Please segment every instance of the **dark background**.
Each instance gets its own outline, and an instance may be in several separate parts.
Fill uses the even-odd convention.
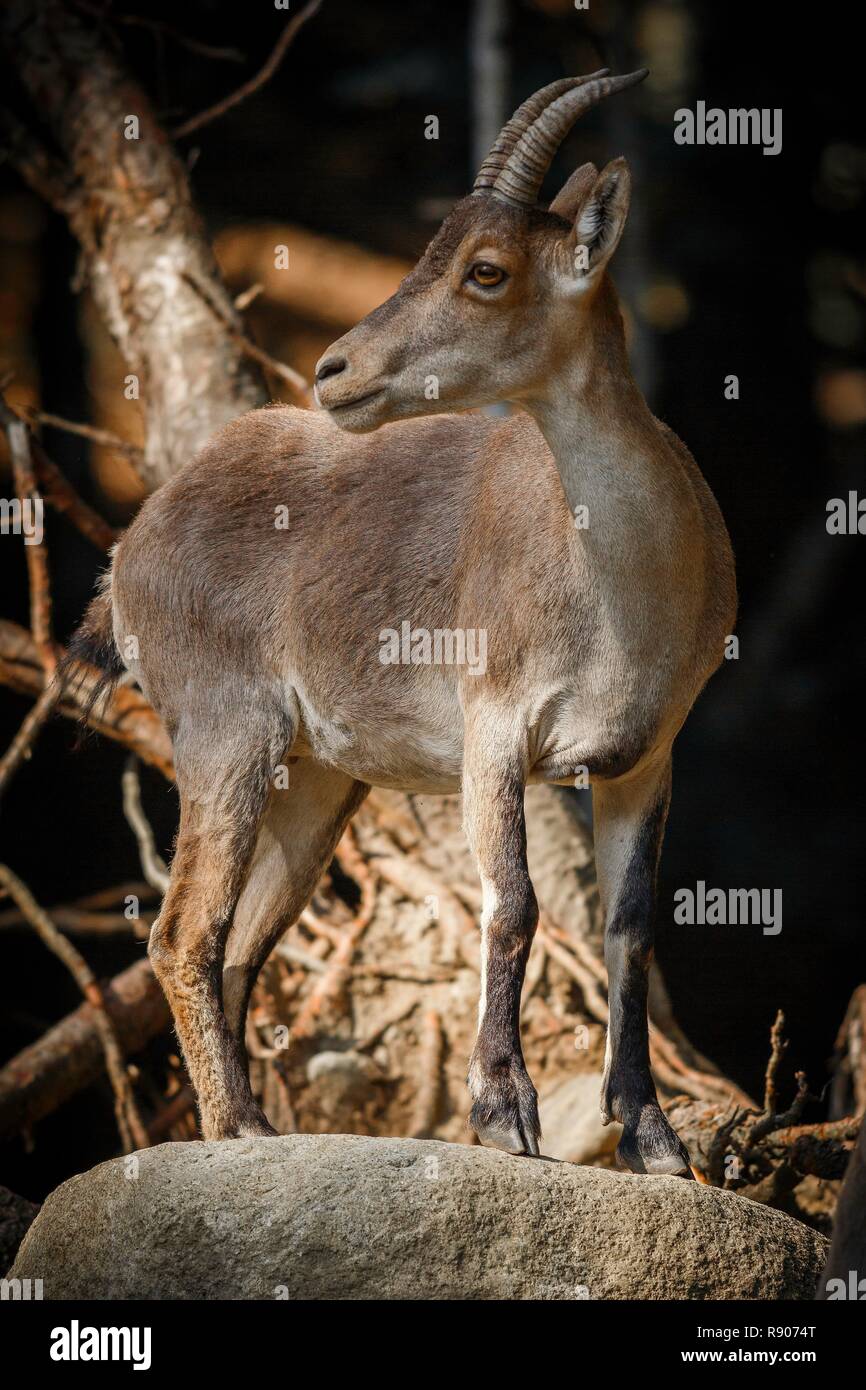
[[[592,2],[588,14],[564,0],[509,0],[505,36],[511,67],[508,111],[534,89],[565,73],[648,64],[653,73],[645,86],[592,112],[565,143],[547,194],[582,160],[628,156],[635,179],[631,221],[613,268],[633,324],[635,365],[654,410],[688,442],[722,507],[736,550],[741,601],[739,660],[724,663],[699,702],[676,746],[673,803],[662,868],[658,951],[679,1020],[696,1044],[744,1087],[760,1095],[770,1026],[778,1006],[788,1016],[789,1068],[804,1067],[817,1093],[850,993],[866,976],[861,920],[863,816],[859,759],[863,686],[860,583],[863,537],[826,534],[826,501],[862,486],[866,404],[863,231],[866,149],[858,50],[847,6],[824,4],[805,31],[785,6]],[[270,85],[184,145],[200,150],[191,176],[199,205],[214,232],[235,221],[282,220],[412,259],[422,250],[450,201],[466,192],[473,174],[469,3],[326,0]],[[136,849],[119,809],[122,751],[103,742],[74,756],[74,730],[57,720],[43,735],[3,801],[1,855],[48,905],[139,874]],[[123,50],[168,125],[212,103],[262,62],[286,18],[265,0],[147,7],[130,0],[122,12],[165,19],[210,43],[237,46],[249,61],[231,68],[190,53],[147,28],[123,27]],[[73,281],[76,249],[62,220],[45,212],[34,235],[40,273],[35,333],[42,408],[80,421],[88,411]],[[18,1143],[1,1151],[0,1179],[31,1198],[114,1150],[110,1093],[96,1088],[39,1127],[32,1157]],[[0,932],[0,1059],[13,1054],[79,1001],[69,976],[25,930]],[[684,147],[673,142],[673,111],[702,99],[711,107],[783,107],[783,151],[767,158],[758,147]],[[674,926],[673,892],[699,879],[712,886],[783,889],[784,931],[768,938],[755,926]],[[47,513],[58,636],[65,640],[90,593],[99,558],[61,519]],[[26,579],[20,540],[1,538],[2,615],[27,624]],[[92,496],[85,443],[49,430],[45,444],[85,495]],[[158,777],[144,774],[148,810],[166,847],[174,826],[175,794]],[[143,947],[86,942],[84,951],[101,974],[115,973]],[[5,747],[29,704],[0,688],[0,739]],[[0,169],[0,196],[18,208],[22,188],[11,171]],[[440,140],[423,139],[424,118],[439,116]],[[740,399],[724,400],[724,377],[739,376]]]

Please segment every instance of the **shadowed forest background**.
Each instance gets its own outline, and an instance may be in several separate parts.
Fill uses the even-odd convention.
[[[859,762],[863,694],[861,537],[826,534],[826,502],[862,487],[866,410],[866,269],[863,258],[866,135],[844,6],[823,6],[806,34],[782,8],[596,0],[582,13],[568,0],[514,0],[503,6],[508,114],[529,93],[563,74],[648,65],[652,76],[642,88],[589,114],[566,141],[545,188],[549,197],[578,163],[627,156],[633,172],[632,214],[612,270],[627,312],[636,374],[655,412],[688,443],[719,502],[734,542],[740,592],[739,659],[722,664],[675,745],[673,801],[662,863],[657,951],[679,1025],[746,1092],[760,1095],[775,1011],[786,1012],[785,1086],[803,1068],[816,1095],[828,1083],[828,1060],[852,990],[866,978],[863,923],[863,796]],[[197,203],[233,294],[266,280],[244,317],[250,337],[309,378],[319,353],[370,306],[362,300],[418,256],[453,202],[468,191],[478,158],[472,35],[480,7],[464,3],[325,0],[270,81],[231,111],[180,141]],[[0,168],[0,374],[14,369],[9,402],[141,440],[122,392],[123,368],[77,281],[78,251],[64,219],[49,210],[8,165]],[[1,855],[49,907],[140,876],[138,849],[120,808],[124,750],[97,738],[76,755],[73,725],[54,719],[3,798]],[[127,62],[168,129],[213,104],[262,65],[286,17],[266,1],[145,6],[72,5],[95,22],[106,11]],[[113,1153],[116,1139],[107,1087],[101,1082],[40,1123],[32,1153],[16,1137],[0,1149],[0,1180],[36,1201],[62,1179]],[[80,1001],[72,979],[25,926],[0,928],[0,1062],[18,1052]],[[133,515],[143,492],[133,469],[118,452],[46,425],[40,438],[82,495],[118,527]],[[675,146],[672,113],[699,100],[713,106],[783,108],[783,152],[766,158],[758,147]],[[765,937],[758,926],[676,926],[673,893],[701,879],[710,887],[782,889],[783,932]],[[56,636],[64,642],[80,617],[103,561],[71,525],[47,511]],[[2,616],[28,626],[27,578],[20,538],[0,537]],[[161,849],[170,852],[177,797],[156,772],[144,770],[141,785]],[[115,935],[78,943],[99,976],[112,976],[142,954],[143,944]],[[261,268],[282,241],[306,270],[304,285],[286,288]],[[31,702],[0,686],[0,746],[7,746]],[[323,257],[329,246],[339,262],[339,288]],[[739,377],[739,400],[724,398],[728,375]],[[439,139],[425,139],[425,119],[438,117]],[[0,457],[0,493],[8,488],[5,456]],[[212,51],[179,42],[174,27]],[[10,102],[21,100],[9,67]]]

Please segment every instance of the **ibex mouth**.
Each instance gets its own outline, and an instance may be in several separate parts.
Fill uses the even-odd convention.
[[[367,392],[345,401],[339,402],[325,407],[329,412],[333,413],[354,408],[383,394],[384,388],[380,387]]]

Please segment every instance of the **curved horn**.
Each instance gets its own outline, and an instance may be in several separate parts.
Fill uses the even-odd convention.
[[[492,188],[505,163],[521,136],[546,108],[554,100],[570,90],[607,75],[610,69],[603,68],[586,76],[560,79],[539,90],[522,103],[500,133],[479,169],[473,188],[473,195],[485,193]]]
[[[637,84],[647,76],[649,69],[643,68],[633,73],[616,77],[602,77],[567,91],[552,101],[518,139],[495,181],[491,195],[515,207],[529,207],[535,204],[544,177],[560,145],[578,118],[606,96]]]

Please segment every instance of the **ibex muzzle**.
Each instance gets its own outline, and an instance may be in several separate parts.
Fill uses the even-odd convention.
[[[543,177],[560,142],[581,111],[645,75],[564,79],[529,98],[503,130],[475,182],[395,296],[329,349],[317,370],[318,413],[276,407],[242,417],[217,435],[191,464],[148,500],[116,550],[109,589],[92,607],[73,650],[119,665],[135,634],[139,655],[126,661],[173,735],[182,817],[169,888],[151,938],[150,955],[169,998],[208,1139],[272,1132],[249,1089],[243,1026],[254,979],[283,930],[301,914],[347,821],[372,784],[418,792],[463,791],[466,829],[483,887],[481,1008],[477,1040],[470,1063],[471,1124],[483,1141],[517,1154],[539,1152],[538,1106],[519,1043],[519,998],[538,913],[525,858],[524,789],[528,782],[592,784],[598,875],[605,912],[610,1015],[602,1110],[623,1126],[619,1160],[635,1172],[688,1173],[688,1155],[660,1109],[650,1071],[646,1007],[658,860],[669,798],[671,746],[695,698],[721,659],[736,607],[731,551],[717,506],[686,448],[648,409],[630,373],[616,296],[606,270],[628,215],[629,181],[625,162],[578,169],[546,212],[536,205]],[[452,412],[505,399],[524,407],[506,419]],[[383,648],[383,633],[422,633],[419,646]],[[484,661],[463,661],[467,633]],[[289,528],[275,528],[274,513],[288,508]],[[288,790],[274,772],[290,761]]]

